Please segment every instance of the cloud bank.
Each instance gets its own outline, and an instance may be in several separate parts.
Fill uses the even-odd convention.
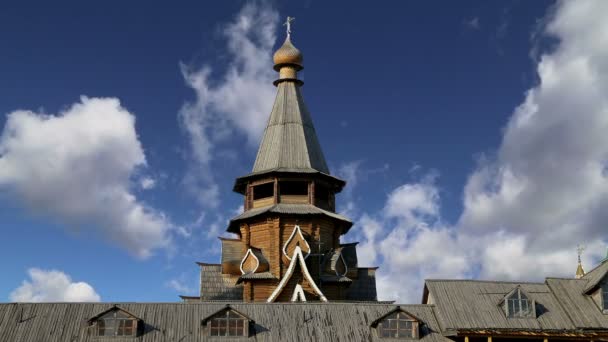
[[[544,34],[560,41],[554,49],[541,56],[537,63],[538,84],[528,90],[524,102],[515,109],[506,127],[495,159],[484,159],[470,176],[464,188],[462,215],[455,225],[443,224],[440,213],[440,191],[433,179],[404,185],[389,193],[383,212],[363,215],[358,224],[359,234],[363,239],[360,250],[363,255],[382,265],[379,271],[379,294],[384,299],[396,299],[401,302],[419,302],[424,278],[459,278],[476,277],[498,279],[541,280],[546,276],[573,276],[576,266],[576,244],[581,243],[588,247],[583,260],[588,268],[604,254],[608,221],[608,136],[608,26],[604,13],[608,13],[608,3],[600,0],[586,0],[574,2],[560,1],[546,17]]]
[[[148,257],[155,249],[168,247],[171,243],[170,232],[172,225],[163,213],[147,206],[132,193],[132,178],[136,176],[137,170],[146,166],[146,159],[135,129],[135,117],[114,98],[83,98],[57,115],[21,110],[10,113],[0,137],[0,191],[8,191],[33,212],[55,220],[73,229],[90,230],[139,257]]]
[[[185,103],[178,114],[179,123],[189,140],[191,155],[193,163],[185,178],[185,185],[199,201],[201,205],[207,208],[214,208],[218,206],[219,190],[212,175],[212,161],[218,157],[218,146],[234,138],[235,133],[242,135],[253,145],[258,143],[276,94],[271,82],[277,77],[271,66],[272,49],[276,40],[275,31],[278,20],[278,13],[266,5],[250,3],[245,5],[230,23],[221,29],[221,33],[227,44],[227,55],[226,68],[217,81],[215,76],[212,81],[210,75],[219,73],[207,64],[199,68],[182,64],[181,68],[186,84],[195,92],[195,101]]]
[[[55,270],[43,270],[36,268],[32,268],[28,270],[29,280],[24,280],[21,286],[17,288],[10,294],[9,299],[14,302],[99,302],[101,299],[92,286],[84,282],[73,282],[71,278],[63,272]]]

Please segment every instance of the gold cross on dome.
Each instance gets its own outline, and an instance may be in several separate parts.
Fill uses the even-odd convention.
[[[584,250],[585,250],[585,246],[579,245],[577,245],[578,262],[580,263],[581,261],[581,256]]]
[[[291,17],[289,15],[286,19],[285,24],[284,22],[283,26],[286,26],[286,31],[288,36],[290,36],[291,32],[291,21],[292,23],[295,19],[295,17]]]

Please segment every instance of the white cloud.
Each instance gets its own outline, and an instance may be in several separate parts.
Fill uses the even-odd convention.
[[[589,248],[589,253],[599,256],[602,252],[596,242],[606,238],[608,219],[605,209],[608,204],[608,179],[606,169],[608,161],[608,109],[608,24],[603,15],[608,9],[606,1],[580,1],[576,2],[560,2],[547,24],[545,32],[559,39],[559,44],[554,50],[540,57],[537,70],[540,83],[528,91],[524,102],[516,109],[507,126],[495,161],[483,163],[470,177],[465,189],[464,211],[459,224],[472,234],[484,233],[490,226],[509,232],[512,245],[509,250],[522,247],[526,255],[534,255],[537,264],[542,265],[542,269],[532,270],[519,276],[533,276],[539,273],[571,274],[571,270],[559,264],[557,255],[572,253],[573,244],[584,243],[597,248]],[[492,276],[501,271],[487,264],[483,273]],[[526,258],[512,260],[525,269]]]
[[[156,180],[148,176],[141,179],[140,180],[140,185],[143,190],[147,190],[152,189],[156,186]]]
[[[608,198],[608,86],[608,22],[604,17],[608,10],[608,2],[587,0],[574,2],[560,1],[547,20],[544,32],[558,38],[560,44],[540,58],[537,69],[540,82],[527,92],[525,100],[514,112],[507,125],[495,160],[483,160],[469,178],[464,190],[464,210],[454,226],[442,223],[438,190],[432,180],[402,185],[389,194],[383,211],[375,215],[364,215],[358,224],[364,235],[360,250],[363,255],[382,264],[377,277],[380,298],[406,302],[419,301],[424,278],[448,278],[477,277],[494,279],[541,280],[547,276],[573,276],[576,268],[576,247],[579,243],[588,246],[582,261],[588,268],[605,254]]]
[[[57,115],[51,115],[22,110],[10,113],[0,137],[0,191],[7,191],[17,197],[32,211],[54,219],[72,228],[94,230],[100,235],[140,257],[148,257],[154,249],[170,246],[170,223],[162,213],[148,207],[136,198],[130,190],[130,179],[137,169],[146,166],[146,160],[135,130],[135,117],[124,108],[116,98],[92,98],[82,97],[80,102],[73,105]]]
[[[28,270],[29,280],[24,280],[21,286],[12,291],[9,297],[11,301],[16,302],[99,302],[101,297],[97,294],[92,286],[84,282],[72,282],[71,278],[63,272],[55,270],[43,270],[36,268],[32,268]]]
[[[172,279],[166,283],[166,286],[183,295],[187,295],[195,293],[195,289],[192,287],[186,284],[185,283],[182,279]]]
[[[216,155],[216,146],[227,141],[237,133],[244,135],[252,145],[258,142],[270,112],[275,92],[272,82],[277,76],[272,67],[272,49],[276,39],[275,35],[278,13],[273,9],[266,6],[249,3],[244,6],[231,23],[221,29],[226,40],[228,57],[226,70],[220,77],[211,79],[211,74],[219,73],[207,65],[200,68],[182,65],[182,73],[188,86],[195,91],[196,101],[185,103],[178,115],[180,125],[189,137],[194,164],[184,179],[186,184],[204,207],[214,207],[218,205],[219,190],[211,174],[211,164]]]
[[[355,226],[363,238],[358,247],[360,264],[371,266],[375,263],[381,266],[378,272],[378,291],[380,299],[397,299],[401,302],[416,302],[420,300],[421,292],[424,279],[428,277],[450,277],[459,278],[464,276],[470,271],[465,244],[461,243],[456,230],[452,227],[442,225],[440,217],[439,192],[434,182],[437,176],[433,173],[421,182],[405,184],[397,188],[388,195],[385,205],[382,211],[372,217],[365,213]]]

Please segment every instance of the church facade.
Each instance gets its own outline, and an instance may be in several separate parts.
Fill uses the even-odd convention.
[[[221,264],[199,263],[201,275],[201,298],[183,297],[187,301],[198,300],[240,300],[244,302],[337,301],[376,301],[375,268],[363,268],[358,265],[356,243],[340,244],[341,236],[347,233],[353,224],[349,219],[335,212],[335,198],[345,185],[344,181],[331,175],[316,134],[312,119],[301,94],[302,81],[296,75],[303,67],[303,54],[293,45],[289,36],[274,55],[274,69],[280,74],[274,83],[277,88],[277,95],[251,173],[235,179],[234,191],[244,197],[244,212],[230,221],[227,231],[238,238],[220,238],[222,246]]]
[[[468,280],[426,280],[420,304],[396,304],[390,301],[379,301],[376,289],[375,267],[360,267],[355,243],[341,243],[341,237],[349,232],[353,222],[336,212],[336,197],[347,183],[330,173],[315,131],[312,119],[301,94],[302,81],[296,75],[303,67],[303,54],[292,44],[289,29],[287,39],[274,55],[274,68],[280,74],[276,80],[277,94],[251,173],[237,178],[233,190],[243,196],[244,212],[230,220],[227,230],[234,238],[220,238],[222,250],[220,263],[199,262],[201,293],[197,296],[182,296],[182,303],[0,303],[0,341],[232,341],[409,341],[413,340],[430,341],[608,341],[608,257],[586,275],[579,264],[576,278],[549,278],[539,283]]]

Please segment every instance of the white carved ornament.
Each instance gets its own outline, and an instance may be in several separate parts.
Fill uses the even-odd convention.
[[[259,260],[255,254],[252,251],[250,247],[247,251],[240,264],[240,270],[243,275],[247,273],[255,273],[255,272],[258,268],[260,264]],[[256,265],[254,269],[253,270],[249,272],[245,272],[243,268],[243,266],[248,256],[252,256],[255,260],[256,261]]]
[[[294,238],[299,237],[301,241],[305,244],[306,248],[306,255],[304,255],[304,259],[305,259],[310,255],[311,251],[311,249],[308,243],[304,237],[300,228],[299,225],[295,225],[294,229],[291,234],[290,236],[284,244],[282,250],[282,251],[284,255],[288,260],[292,259],[290,255],[287,253],[287,248],[290,243]]]
[[[285,286],[293,274],[295,269],[296,264],[299,263],[301,269],[305,279],[309,282],[314,291],[320,298],[321,302],[327,302],[327,299],[318,287],[314,281],[307,268],[303,254],[300,246],[296,246],[294,250],[292,258],[290,258],[291,261],[286,272],[284,276],[273,292],[267,300],[268,303],[274,302]]]

